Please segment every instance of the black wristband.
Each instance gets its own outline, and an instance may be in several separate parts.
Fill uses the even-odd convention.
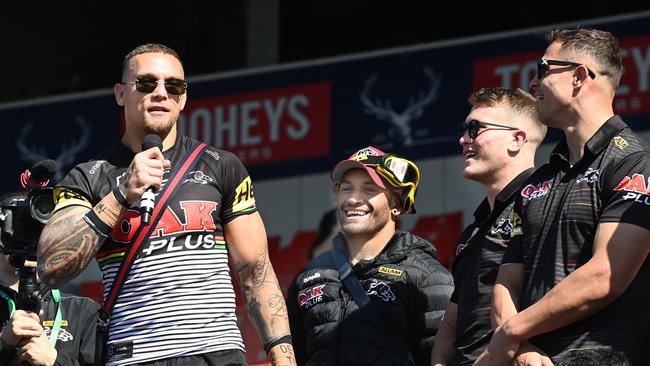
[[[292,344],[292,336],[290,335],[286,335],[276,338],[274,338],[266,342],[263,347],[264,347],[266,353],[268,354],[272,348],[279,344],[285,343]]]
[[[111,234],[112,228],[101,220],[92,208],[83,218],[86,223],[98,234],[103,237],[106,238]]]
[[[115,187],[112,191],[113,194],[116,199],[123,207],[128,208],[130,207],[129,203],[127,201],[125,196],[124,196],[119,188],[120,187]]]

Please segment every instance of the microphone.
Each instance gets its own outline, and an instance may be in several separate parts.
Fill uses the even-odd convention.
[[[39,188],[47,186],[51,178],[57,173],[58,169],[57,163],[53,160],[47,158],[46,160],[42,160],[36,163],[29,169],[21,173],[20,180],[21,185],[24,189]]]
[[[148,225],[150,221],[150,217],[153,211],[154,207],[155,195],[155,191],[154,187],[148,187],[145,191],[141,197],[139,211],[141,215],[141,223],[144,225]],[[158,147],[162,152],[162,141],[159,135],[153,134],[149,134],[145,136],[142,145],[142,151],[150,149],[154,147]]]

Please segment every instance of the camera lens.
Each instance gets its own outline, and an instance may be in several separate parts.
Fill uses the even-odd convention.
[[[54,203],[52,191],[50,189],[46,189],[39,192],[31,198],[30,205],[30,209],[32,217],[36,220],[43,224],[46,224],[52,215],[55,206]]]

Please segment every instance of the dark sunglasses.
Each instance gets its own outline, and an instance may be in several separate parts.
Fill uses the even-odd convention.
[[[478,137],[480,128],[498,127],[498,128],[508,130],[520,130],[514,127],[484,122],[476,120],[471,120],[468,122],[459,124],[459,134],[464,135],[466,131],[471,139],[475,139]]]
[[[537,79],[540,81],[549,70],[551,65],[562,66],[570,66],[577,67],[583,65],[583,64],[568,61],[554,60],[542,58],[537,61]],[[587,67],[588,75],[593,79],[597,78],[594,72]]]
[[[142,76],[135,79],[135,81],[123,83],[124,84],[135,84],[135,87],[138,92],[146,93],[150,93],[154,91],[157,87],[158,83],[163,82],[165,89],[169,94],[174,95],[181,95],[185,93],[187,88],[187,84],[184,80],[172,78],[161,81],[151,77]]]

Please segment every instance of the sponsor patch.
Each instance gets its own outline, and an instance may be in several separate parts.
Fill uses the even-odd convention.
[[[255,207],[255,200],[254,196],[252,183],[250,177],[246,177],[239,185],[236,189],[235,199],[233,205],[232,211],[233,213],[241,211],[250,208]]]
[[[55,321],[53,320],[46,320],[42,322],[42,326],[45,327],[51,327],[54,325]],[[61,322],[61,326],[63,327],[67,327],[68,325],[68,321],[65,319],[64,318]]]
[[[323,301],[323,288],[325,287],[325,283],[321,285],[315,286],[299,292],[297,296],[297,299],[300,306],[306,309],[308,309],[319,303]]]
[[[133,345],[132,341],[125,341],[127,342],[122,342],[110,344],[107,345],[107,351],[106,349],[107,357],[107,361],[118,361],[124,359],[131,358],[133,353]]]
[[[93,165],[89,171],[90,174],[93,175],[96,173],[101,166],[101,165],[107,161],[104,160],[98,160],[100,161],[96,161],[94,165]]]
[[[380,266],[378,270],[381,273],[383,273],[395,276],[401,276],[403,272],[403,270],[381,266]]]
[[[68,188],[64,187],[55,187],[54,192],[55,212],[63,208],[70,206],[82,206],[87,208],[92,209],[91,203],[82,195]]]
[[[316,273],[303,279],[303,283],[306,283],[310,281],[321,277],[320,271]]]
[[[379,156],[379,153],[378,153],[372,149],[368,148],[366,148],[356,152],[355,156],[354,156],[349,159],[359,161],[367,160],[369,156]]]
[[[380,299],[385,302],[394,301],[396,298],[389,285],[384,282],[373,279],[368,290],[366,291],[369,296],[374,296]]]
[[[650,206],[650,181],[642,174],[635,174],[631,177],[625,176],[614,189],[614,191],[623,191],[627,192],[622,198],[626,200],[632,200],[635,202],[645,204],[646,206]]]
[[[552,186],[553,180],[554,179],[550,179],[540,183],[534,184],[529,184],[524,187],[521,192],[521,195],[524,197],[532,200],[543,196],[547,194],[550,190]]]
[[[512,231],[511,236],[512,237],[523,234],[522,225],[522,220],[521,218],[517,213],[513,213],[512,227]]]
[[[206,151],[205,149],[205,154],[207,154],[211,156],[216,160],[220,160],[220,156],[219,152],[214,151],[207,149]]]
[[[629,144],[624,138],[620,136],[617,136],[613,138],[614,143],[618,148],[622,150],[626,148]]]

